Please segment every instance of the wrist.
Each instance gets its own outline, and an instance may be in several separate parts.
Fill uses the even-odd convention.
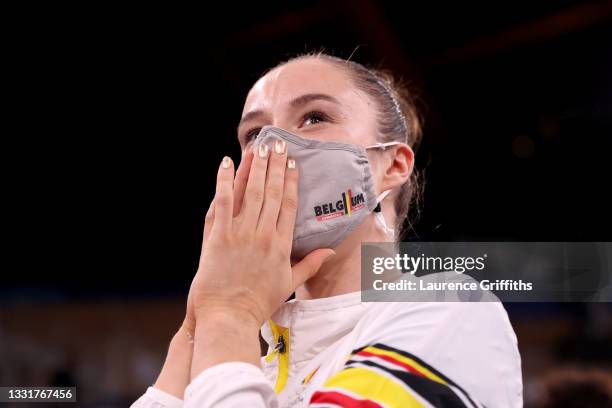
[[[193,343],[191,343],[186,328],[182,325],[172,338],[169,345],[167,356],[161,371],[154,385],[154,387],[174,396],[183,400],[184,391],[190,380],[191,363],[193,352]]]
[[[193,358],[191,368],[191,376],[192,380],[205,369],[221,363],[238,361],[250,363],[258,367],[260,363],[259,359],[260,355],[259,334],[260,325],[252,318],[236,312],[236,310],[224,310],[218,309],[213,312],[209,312],[204,316],[198,317],[196,326]]]
[[[173,337],[170,344],[172,347],[184,349],[192,349],[194,340],[195,330],[195,324],[188,324],[184,321]]]
[[[238,327],[242,332],[250,334],[254,333],[257,334],[263,324],[256,315],[246,310],[233,308],[217,308],[212,309],[208,308],[200,312],[196,312],[196,325],[193,332],[194,338],[198,333],[213,332],[218,332],[235,331]]]
[[[248,327],[254,327],[257,331],[264,324],[266,317],[254,293],[245,288],[238,292],[227,294],[223,297],[217,296],[209,296],[194,305],[194,313],[196,326],[202,322],[213,320],[220,323],[227,321],[242,325]]]

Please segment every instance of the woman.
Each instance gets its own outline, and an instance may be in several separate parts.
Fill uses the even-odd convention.
[[[402,227],[416,186],[413,148],[420,136],[420,125],[411,96],[383,73],[324,54],[308,54],[278,65],[257,81],[248,94],[237,134],[244,154],[237,170],[227,156],[219,167],[215,197],[206,217],[203,248],[199,268],[191,286],[184,322],[172,340],[160,376],[133,407],[166,407],[411,406],[468,406],[513,407],[522,405],[521,370],[516,338],[500,303],[362,303],[360,299],[360,243],[394,241],[398,235],[391,226]],[[267,356],[260,358],[259,330],[269,345]],[[296,299],[284,302],[294,292]]]

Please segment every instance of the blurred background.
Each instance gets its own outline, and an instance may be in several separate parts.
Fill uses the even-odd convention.
[[[126,407],[154,381],[162,363],[168,342],[182,319],[187,291],[198,261],[204,214],[213,195],[216,170],[223,155],[240,156],[235,130],[248,89],[265,70],[299,53],[319,50],[389,70],[410,83],[418,95],[425,120],[424,138],[416,159],[426,178],[423,212],[407,240],[556,241],[610,241],[612,104],[612,2],[600,1],[499,1],[486,4],[357,0],[213,4],[193,9],[154,5],[111,8],[48,5],[8,11],[4,53],[7,124],[0,150],[3,192],[2,228],[4,239],[0,277],[0,385],[76,385],[81,407]],[[520,344],[527,406],[541,406],[545,387],[565,381],[562,369],[598,369],[609,373],[612,366],[612,308],[610,304],[506,304]]]

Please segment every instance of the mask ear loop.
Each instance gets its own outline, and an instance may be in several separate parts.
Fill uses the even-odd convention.
[[[387,196],[392,190],[385,190],[376,198],[377,204],[373,211],[374,216],[377,223],[386,234],[391,237],[395,238],[395,233],[393,228],[388,227],[381,208],[381,203]],[[392,142],[380,143],[380,142],[373,145],[367,146],[364,148],[367,149],[379,148],[385,151],[387,147],[397,145],[401,143],[393,140]]]
[[[377,204],[373,211],[374,216],[377,223],[381,228],[388,236],[395,237],[394,229],[388,227],[386,221],[382,212],[381,205],[382,199],[383,201],[392,190],[386,190],[380,194],[377,198]]]
[[[365,149],[369,149],[378,148],[382,149],[383,151],[387,148],[386,147],[397,145],[401,143],[397,141],[391,141],[393,142],[389,142],[381,143],[379,142],[373,145],[366,146]]]

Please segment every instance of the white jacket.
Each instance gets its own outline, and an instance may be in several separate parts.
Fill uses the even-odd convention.
[[[453,406],[522,407],[522,387],[521,366],[516,337],[501,302],[472,303],[462,302],[361,303],[359,291],[349,294],[314,300],[292,300],[283,305],[262,328],[262,335],[269,345],[268,355],[262,359],[262,370],[247,363],[235,362],[225,363],[206,369],[194,379],[185,392],[184,407],[363,407],[448,407]],[[133,404],[132,408],[178,408],[184,406],[181,400],[150,387],[145,394]]]

